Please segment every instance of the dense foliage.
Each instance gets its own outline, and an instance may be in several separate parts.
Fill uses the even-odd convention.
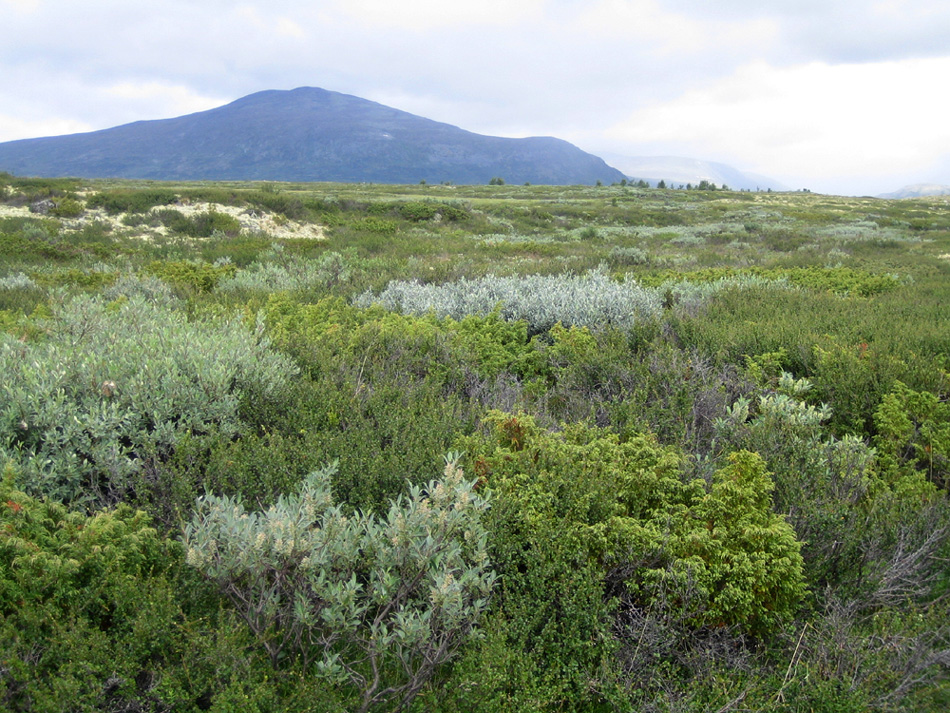
[[[899,201],[622,186],[358,186],[315,184],[167,184],[19,178],[1,174],[0,190],[0,710],[21,711],[653,711],[931,711],[950,706],[950,507],[950,207],[944,198]]]
[[[199,500],[194,517],[184,532],[188,562],[216,582],[258,639],[276,668],[288,657],[295,657],[332,685],[353,685],[358,691],[358,711],[366,711],[390,699],[402,706],[412,701],[440,666],[452,657],[486,606],[494,579],[486,551],[486,534],[478,520],[488,503],[471,488],[454,461],[448,461],[442,481],[430,481],[425,488],[411,487],[408,497],[394,502],[384,520],[358,513],[347,516],[331,496],[329,467],[309,475],[298,493],[281,498],[264,513],[247,513],[239,499],[209,496]]]

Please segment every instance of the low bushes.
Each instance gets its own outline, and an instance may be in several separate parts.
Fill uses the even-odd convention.
[[[188,322],[182,313],[136,296],[111,303],[96,297],[77,297],[57,308],[47,325],[48,337],[23,343],[8,335],[0,335],[0,380],[4,396],[0,420],[0,457],[19,463],[29,492],[56,497],[66,502],[113,503],[133,488],[149,460],[166,457],[182,432],[203,433],[212,427],[231,434],[239,429],[238,411],[243,398],[272,399],[285,387],[294,370],[288,360],[270,351],[266,342],[238,323]]]

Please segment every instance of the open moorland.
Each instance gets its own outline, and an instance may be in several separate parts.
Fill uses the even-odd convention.
[[[491,186],[148,182],[0,178],[0,711],[491,711],[930,711],[950,708],[950,375],[950,198],[899,200],[627,186]]]

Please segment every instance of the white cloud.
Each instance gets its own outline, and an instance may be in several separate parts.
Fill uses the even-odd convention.
[[[950,71],[950,58],[832,66],[820,62],[780,69],[760,61],[744,66],[731,76],[699,89],[688,91],[674,100],[644,108],[606,132],[608,137],[631,144],[654,144],[682,154],[728,158],[745,168],[775,175],[853,178],[927,170],[940,155],[950,153],[950,126],[945,117],[946,105],[942,90]]]
[[[298,39],[305,39],[308,33],[300,23],[285,15],[279,15],[275,16],[273,12],[263,12],[250,5],[242,5],[236,11],[237,17],[252,28],[258,34],[268,34],[272,33],[279,37]]]
[[[186,86],[169,84],[155,81],[148,82],[120,82],[98,90],[106,97],[121,99],[139,106],[139,111],[151,118],[171,117],[203,111],[225,104],[228,100],[217,97],[204,96],[195,92]],[[150,116],[149,111],[153,112]]]
[[[138,81],[96,82],[80,75],[48,72],[40,66],[24,67],[5,85],[0,87],[0,141],[91,131],[139,120],[166,118],[202,111],[224,104],[236,97],[225,98],[199,92],[186,85],[159,81]]]
[[[306,38],[307,34],[303,27],[287,17],[278,17],[275,23],[275,29],[278,35],[285,37],[291,37],[297,39],[302,39]]]
[[[25,120],[19,117],[0,114],[0,141],[14,140],[24,138],[63,135],[90,131],[94,128],[86,123],[66,118],[50,118],[42,120]]]
[[[416,32],[452,26],[470,26],[474,25],[507,26],[539,17],[545,0],[336,0],[337,12],[369,25],[388,26]]]
[[[929,161],[950,181],[939,155],[950,156],[941,94],[946,83],[950,5],[944,0],[607,0],[271,0],[167,0],[161,3],[120,0],[0,0],[0,141],[55,133],[104,128],[136,120],[169,117],[210,108],[259,90],[317,86],[368,98],[481,133],[560,136],[585,148],[620,153],[676,154],[721,161],[813,188],[815,174],[857,176],[890,172],[924,173]]]
[[[739,18],[728,20],[716,17],[700,17],[666,9],[660,0],[601,0],[586,7],[579,18],[579,27],[588,33],[631,43],[645,43],[653,50],[666,55],[682,54],[693,55],[711,52],[733,54],[740,50],[761,49],[773,42],[777,34],[777,28],[772,20],[764,18]]]
[[[32,13],[39,9],[40,5],[40,0],[0,0],[0,6],[7,6],[12,7],[15,11],[23,13]]]

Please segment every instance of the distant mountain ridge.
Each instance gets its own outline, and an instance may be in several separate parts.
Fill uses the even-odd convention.
[[[622,171],[628,179],[644,180],[653,185],[662,180],[668,184],[681,185],[691,184],[695,185],[705,180],[720,187],[726,185],[733,190],[789,190],[788,187],[773,179],[753,173],[744,172],[725,164],[690,158],[671,156],[623,156],[606,154],[605,158],[609,163]]]
[[[950,195],[950,186],[940,184],[922,183],[905,186],[897,191],[889,193],[879,194],[878,198],[895,199]]]
[[[510,183],[571,184],[615,183],[625,176],[599,158],[554,137],[506,138],[480,135],[350,95],[307,86],[291,90],[268,90],[252,94],[221,107],[172,119],[141,121],[94,132],[0,143],[0,170],[18,175],[134,178],[162,180],[251,180],[410,183],[426,182],[485,183],[496,176]]]

